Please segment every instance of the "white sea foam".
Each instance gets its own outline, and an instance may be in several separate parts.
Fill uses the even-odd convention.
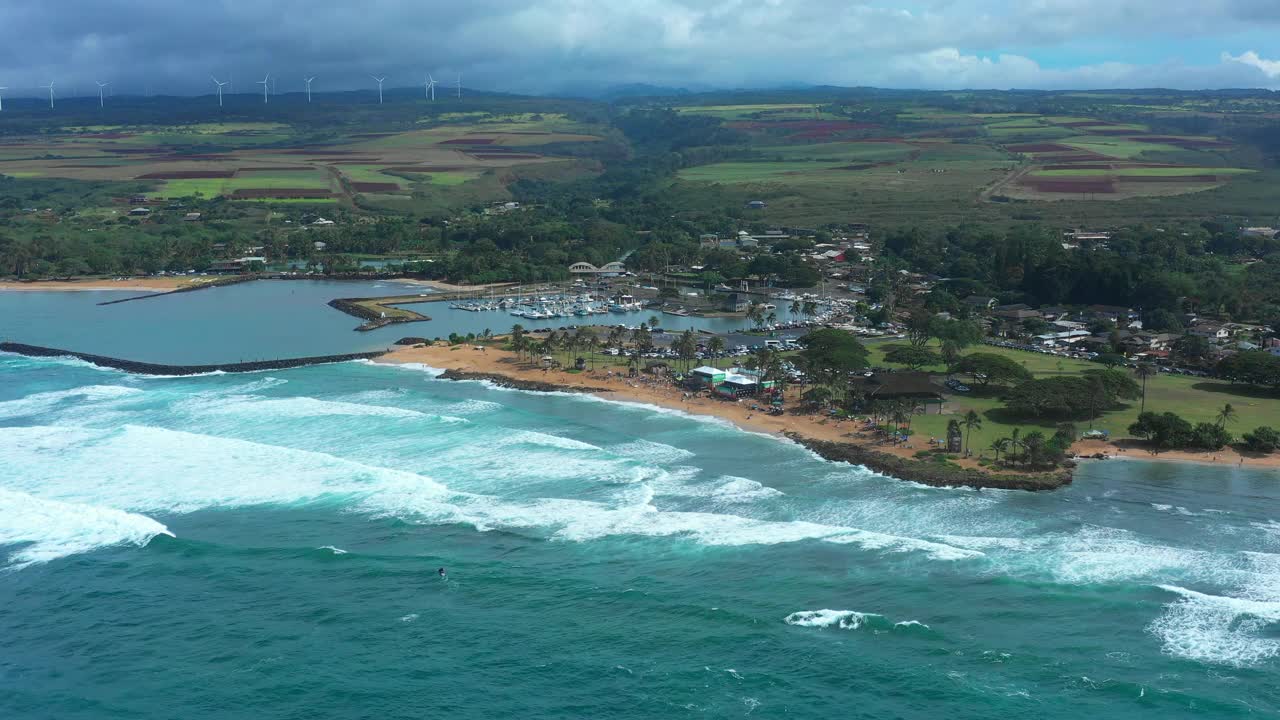
[[[415,621],[420,616],[416,613],[411,613],[401,617],[400,620],[402,622],[407,623]]]
[[[499,445],[516,444],[542,446],[566,450],[602,451],[600,447],[570,438],[543,432],[525,430],[521,430],[505,434],[503,439],[499,441]]]
[[[0,402],[0,418],[15,418],[48,412],[66,401],[75,400],[79,403],[98,403],[142,394],[143,390],[121,385],[90,385],[71,389],[38,393],[14,400]]]
[[[951,560],[976,557],[981,553],[923,540],[806,522],[770,521],[717,513],[659,511],[650,504],[651,496],[631,499],[625,506],[562,498],[519,499],[453,491],[429,478],[413,473],[363,464],[315,452],[150,427],[128,426],[121,429],[92,431],[84,428],[0,429],[0,462],[16,472],[6,481],[20,490],[56,500],[112,506],[136,512],[189,512],[210,507],[333,502],[364,512],[432,523],[466,523],[480,529],[532,529],[558,540],[581,542],[622,535],[677,537],[708,545],[772,544],[813,540],[856,544],[871,550],[922,552],[936,559]],[[27,444],[16,439],[43,436],[42,443]],[[53,444],[61,445],[61,452],[46,451]]]
[[[398,407],[320,399],[309,397],[267,398],[250,395],[230,395],[216,401],[200,400],[181,404],[181,409],[189,413],[200,415],[221,415],[254,416],[272,419],[289,419],[331,416],[355,416],[406,419],[427,417],[426,413]],[[466,419],[443,416],[444,421],[465,422]]]
[[[822,609],[796,612],[783,618],[786,624],[802,627],[821,628],[834,628],[849,630],[869,629],[877,632],[930,630],[929,626],[916,620],[893,622],[879,614],[845,610]]]
[[[322,547],[318,549],[331,551],[335,555],[348,554],[348,551],[331,545],[322,546]]]
[[[746,478],[734,476],[726,476],[721,478],[722,482],[713,489],[711,495],[716,499],[727,502],[753,502],[759,500],[780,497],[784,495],[781,491],[765,486],[757,481]]]
[[[642,439],[607,447],[609,452],[643,462],[655,464],[668,464],[686,461],[694,457],[694,452],[663,443]]]
[[[170,533],[165,526],[145,516],[106,507],[44,499],[27,493],[0,488],[0,546],[22,545],[9,556],[9,561],[18,567],[43,562],[98,548],[121,544],[145,545],[157,535]]]
[[[1239,666],[1253,666],[1280,656],[1280,638],[1275,637],[1274,624],[1280,622],[1280,602],[1212,595],[1172,585],[1159,585],[1161,589],[1178,595],[1179,599],[1167,606],[1164,613],[1149,626],[1149,630],[1163,641],[1165,653],[1201,662]]]
[[[824,609],[794,612],[784,618],[784,622],[793,626],[822,628],[833,627],[848,630],[858,630],[868,625],[872,619],[884,619],[881,615],[848,610],[839,610]]]

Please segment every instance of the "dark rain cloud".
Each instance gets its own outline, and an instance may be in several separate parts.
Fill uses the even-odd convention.
[[[1280,25],[1280,0],[886,0],[877,3],[824,0],[528,0],[524,2],[409,0],[211,0],[204,2],[165,0],[1,0],[0,83],[21,94],[54,80],[62,92],[86,94],[95,79],[110,80],[116,92],[206,93],[213,87],[208,76],[233,77],[237,91],[249,91],[264,74],[275,74],[281,91],[300,89],[303,75],[317,75],[316,89],[373,87],[369,74],[388,75],[388,87],[418,85],[428,71],[451,83],[459,72],[467,86],[516,92],[552,92],[625,83],[743,87],[796,83],[930,87],[1272,86],[1280,83],[1280,65],[1271,64],[1275,54],[1251,39]],[[1179,59],[1187,38],[1218,43],[1211,57],[1192,63]],[[1136,47],[1161,61],[1125,62],[1129,51]],[[1097,59],[1097,45],[1115,47],[1115,58]],[[1087,42],[1092,50],[1071,63],[1075,48]],[[1044,52],[1057,59],[1051,68],[1035,61]]]

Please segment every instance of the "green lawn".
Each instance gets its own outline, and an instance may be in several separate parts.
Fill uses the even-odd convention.
[[[1280,429],[1280,396],[1269,395],[1221,381],[1162,373],[1148,380],[1146,405],[1149,411],[1176,413],[1192,423],[1215,421],[1218,410],[1226,403],[1232,403],[1240,418],[1228,427],[1236,435],[1264,424]],[[937,415],[937,405],[928,406],[932,414],[916,416],[911,427],[926,440],[916,442],[917,447],[923,447],[928,437],[944,437],[948,421],[972,408],[983,416],[983,429],[972,432],[974,450],[984,449],[997,438],[1009,436],[1016,426],[1024,433],[1037,428],[1050,435],[1055,426],[1055,421],[1009,423],[1000,421],[998,392],[974,387],[970,394],[955,393],[947,396],[942,415]],[[1103,369],[1100,364],[1037,353],[985,346],[974,346],[965,352],[988,352],[1010,357],[1038,377],[1075,374],[1084,370]],[[1131,401],[1122,408],[1104,413],[1093,422],[1093,428],[1108,430],[1113,438],[1127,436],[1127,427],[1137,419],[1141,401]],[[871,365],[892,366],[883,361],[883,345],[908,342],[903,340],[868,341]],[[1088,420],[1074,423],[1081,432],[1089,427]],[[933,372],[946,372],[944,367],[924,368]],[[962,382],[969,383],[969,377],[957,376]]]

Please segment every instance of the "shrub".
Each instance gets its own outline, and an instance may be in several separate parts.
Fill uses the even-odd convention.
[[[1261,426],[1250,432],[1243,433],[1244,446],[1248,451],[1260,453],[1272,453],[1280,446],[1280,433],[1269,426]]]

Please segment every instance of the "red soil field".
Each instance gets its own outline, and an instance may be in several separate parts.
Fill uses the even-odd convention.
[[[1202,175],[1172,176],[1119,176],[1117,179],[1122,182],[1159,183],[1189,183],[1202,184],[1218,182],[1219,178],[1216,175],[1208,174]]]
[[[1022,181],[1022,184],[1038,192],[1051,193],[1069,193],[1082,194],[1087,193],[1102,194],[1115,193],[1114,183],[1108,179],[1097,179],[1083,178],[1078,180],[1064,180],[1060,179],[1048,180],[1027,179]]]
[[[284,199],[295,198],[325,198],[334,197],[333,193],[323,189],[293,188],[276,188],[272,189],[239,189],[233,193],[232,198],[280,198]]]
[[[503,134],[522,135],[551,135],[552,133],[545,131],[507,131]]]
[[[217,171],[209,170],[207,171],[188,171],[158,172],[143,174],[134,179],[203,179],[230,178],[234,176],[234,171]]]
[[[455,138],[437,143],[441,145],[487,145],[495,143],[497,138]]]
[[[395,183],[361,182],[354,182],[350,183],[353,190],[357,192],[377,193],[382,192],[397,192],[401,190],[399,185]]]

